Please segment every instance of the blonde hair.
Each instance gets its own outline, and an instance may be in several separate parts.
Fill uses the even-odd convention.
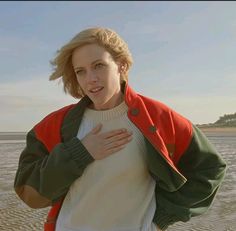
[[[81,98],[83,95],[80,87],[77,81],[75,73],[72,64],[72,54],[75,49],[82,46],[90,44],[97,44],[105,48],[111,55],[115,61],[120,61],[125,68],[121,75],[121,80],[128,80],[128,72],[133,62],[132,57],[127,45],[123,39],[114,31],[110,29],[97,27],[84,30],[79,33],[70,41],[59,50],[57,52],[57,56],[51,62],[52,66],[54,66],[54,70],[49,79],[53,80],[57,79],[61,77],[64,85],[64,91],[72,96],[76,98]]]

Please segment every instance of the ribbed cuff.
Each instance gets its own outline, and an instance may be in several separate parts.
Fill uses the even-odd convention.
[[[94,159],[89,153],[82,143],[81,142],[76,136],[66,143],[67,148],[71,155],[73,160],[75,161],[79,169],[83,171],[87,166],[89,164],[94,161]]]
[[[165,230],[171,225],[178,221],[178,219],[175,219],[173,216],[173,215],[166,214],[164,211],[159,211],[161,210],[155,212],[157,213],[155,214],[153,220],[160,229],[164,231]]]

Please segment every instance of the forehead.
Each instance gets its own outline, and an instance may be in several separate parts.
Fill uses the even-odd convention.
[[[110,53],[104,48],[96,44],[89,44],[75,49],[72,54],[72,63],[74,67],[81,66],[85,66],[97,60],[103,60],[107,61],[112,60],[112,57]]]

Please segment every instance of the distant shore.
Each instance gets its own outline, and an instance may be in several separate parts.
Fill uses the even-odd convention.
[[[232,133],[236,133],[236,127],[206,127],[208,126],[204,127],[198,126],[203,132],[217,132]]]
[[[26,138],[26,134],[28,133],[24,132],[0,132],[0,140],[25,140]]]
[[[198,128],[200,128],[200,130],[206,133],[225,133],[232,134],[230,133],[236,134],[236,127],[221,127],[205,126],[206,125],[202,126],[201,125],[199,126],[197,125]],[[27,132],[0,132],[0,140],[26,140],[26,138]]]

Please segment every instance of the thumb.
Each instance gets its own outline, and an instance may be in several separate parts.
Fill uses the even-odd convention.
[[[91,131],[92,134],[96,134],[100,132],[102,127],[102,125],[100,122],[98,125],[94,127]]]

